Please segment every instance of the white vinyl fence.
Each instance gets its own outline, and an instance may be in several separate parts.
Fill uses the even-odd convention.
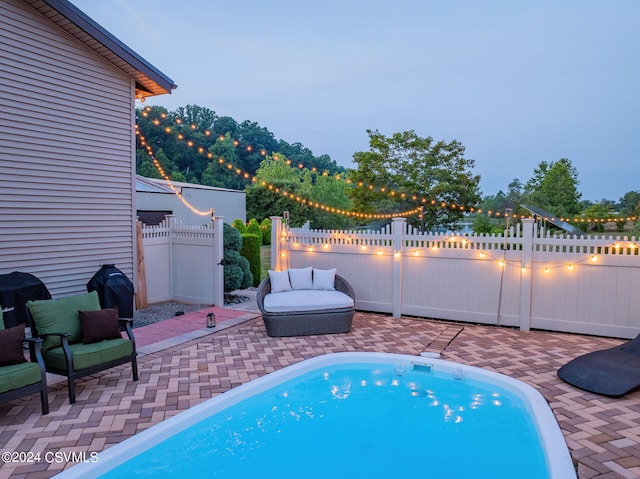
[[[159,226],[145,226],[142,230],[147,293],[147,300],[150,304],[173,300],[193,304],[210,304],[222,306],[224,302],[223,284],[223,267],[221,263],[223,255],[223,219],[217,216],[211,226],[186,226],[177,223],[174,216],[168,216]]]
[[[310,266],[322,269],[336,268],[352,285],[356,294],[356,307],[361,310],[391,313],[395,318],[404,315],[518,327],[523,330],[538,329],[625,338],[631,338],[640,333],[640,255],[634,238],[608,236],[596,238],[548,234],[531,219],[525,219],[504,236],[423,234],[407,226],[405,218],[398,218],[382,231],[328,231],[286,228],[279,217],[272,217],[272,268],[280,270]]]

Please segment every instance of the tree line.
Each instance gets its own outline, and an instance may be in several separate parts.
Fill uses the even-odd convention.
[[[585,219],[575,223],[576,226],[586,232],[602,232],[605,225],[597,219],[619,219],[615,222],[617,231],[624,231],[628,224],[627,217],[640,217],[640,191],[628,191],[617,201],[604,199],[597,203],[583,199],[579,189],[578,171],[567,158],[553,162],[542,161],[534,170],[530,179],[524,184],[516,177],[509,183],[506,193],[501,190],[496,194],[484,196],[481,207],[486,211],[505,211],[509,209],[516,214],[526,215],[527,211],[520,205],[533,205],[561,218]],[[474,229],[479,232],[500,231],[502,226],[499,222],[491,221],[485,216],[475,219]],[[631,232],[637,236],[640,232],[640,221],[636,221]]]
[[[188,104],[171,112],[162,107],[147,107],[136,111],[138,128],[168,176],[173,180],[226,188],[246,190],[247,216],[261,220],[288,211],[293,227],[309,221],[313,228],[337,229],[388,223],[390,214],[421,208],[421,213],[410,216],[407,222],[426,230],[453,229],[472,207],[503,213],[509,207],[516,213],[525,213],[517,208],[522,204],[532,204],[561,217],[587,216],[603,217],[614,213],[637,216],[640,212],[640,191],[627,192],[617,203],[604,200],[597,204],[581,201],[577,171],[569,159],[562,158],[554,162],[541,161],[526,184],[515,178],[504,191],[482,197],[479,187],[480,176],[473,174],[474,161],[464,157],[465,147],[456,140],[447,142],[419,136],[412,130],[387,136],[369,129],[369,151],[354,153],[355,168],[347,169],[338,165],[327,155],[316,156],[304,145],[276,139],[268,129],[250,121],[238,122],[230,117],[221,117],[208,108]],[[137,173],[149,177],[161,177],[145,150],[139,146],[137,153]],[[484,232],[502,228],[499,222],[484,215],[477,215],[474,230]],[[359,217],[346,212],[359,211]]]
[[[252,121],[237,122],[231,117],[217,115],[213,110],[195,105],[189,105],[170,111],[159,105],[136,110],[136,121],[140,132],[167,174],[172,180],[232,189],[244,189],[251,181],[210,159],[205,153],[211,153],[214,159],[223,158],[243,171],[254,174],[265,156],[263,152],[277,151],[294,161],[322,171],[345,172],[344,168],[338,165],[327,155],[316,156],[300,142],[291,144],[283,140],[277,140],[272,132]],[[144,149],[138,146],[136,158],[137,173],[146,177],[157,178],[161,177]]]

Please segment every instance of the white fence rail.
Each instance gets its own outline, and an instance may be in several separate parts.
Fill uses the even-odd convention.
[[[405,314],[431,318],[513,326],[528,330],[532,328],[625,338],[631,338],[640,333],[640,256],[635,239],[622,236],[594,237],[574,237],[551,235],[536,229],[533,219],[526,219],[504,236],[423,234],[407,226],[406,221],[400,217],[382,231],[324,231],[286,228],[279,217],[272,217],[272,267],[279,269],[313,266],[322,269],[335,268],[355,287],[357,309],[390,313],[395,317]]]
[[[174,216],[169,216],[158,226],[145,226],[142,230],[147,292],[147,299],[150,304],[172,300],[194,304],[213,304],[221,306],[224,302],[223,284],[223,268],[221,262],[223,255],[223,219],[217,217],[211,227],[185,226],[176,222]]]

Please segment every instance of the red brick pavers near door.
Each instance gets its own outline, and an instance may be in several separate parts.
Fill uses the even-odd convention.
[[[99,452],[188,408],[241,384],[286,366],[321,354],[346,351],[375,351],[417,355],[443,338],[444,359],[485,368],[525,381],[540,391],[549,402],[564,433],[581,479],[640,478],[640,390],[618,400],[582,392],[561,381],[556,375],[557,368],[580,354],[622,343],[614,339],[545,332],[523,332],[506,328],[487,327],[410,318],[394,319],[385,315],[356,313],[351,334],[272,338],[267,336],[261,319],[257,318],[169,348],[141,355],[139,359],[140,381],[132,382],[130,368],[123,366],[77,381],[77,403],[69,406],[65,382],[50,385],[51,413],[45,417],[40,414],[39,397],[35,395],[0,405],[0,450],[12,452],[40,452],[42,457],[45,453],[68,452],[86,453]],[[73,463],[43,462],[0,464],[0,477],[33,479],[50,477]]]
[[[240,310],[217,307],[213,306],[202,310],[187,313],[134,329],[134,336],[136,340],[136,347],[143,351],[146,346],[158,343],[173,342],[174,344],[181,343],[190,335],[199,331],[191,339],[195,339],[200,336],[218,331],[230,325],[236,324],[250,318],[256,317],[256,314]],[[210,313],[215,314],[216,329],[207,328],[207,315]]]

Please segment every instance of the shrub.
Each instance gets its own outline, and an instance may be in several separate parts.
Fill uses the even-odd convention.
[[[245,234],[247,233],[247,229],[246,225],[243,220],[242,220],[238,218],[234,220],[231,226],[241,233],[239,234]]]
[[[226,250],[224,254],[224,292],[227,293],[240,289],[245,289],[251,286],[253,280],[248,261],[238,251],[232,250]]]
[[[260,244],[262,244],[263,238],[263,234],[259,224],[255,218],[252,218],[248,223],[246,233],[255,235],[259,236],[260,240]]]
[[[242,248],[240,252],[243,257],[247,259],[252,276],[252,284],[254,287],[259,285],[260,281],[261,268],[260,245],[261,247],[261,236],[253,234],[247,234],[242,236],[243,244]]]
[[[271,239],[272,223],[270,218],[266,218],[261,222],[260,227],[262,231],[262,244],[266,245],[270,245],[271,243]]]
[[[242,244],[242,237],[240,232],[229,224],[225,223],[223,227],[223,247],[225,251],[229,249],[233,250],[240,251]]]
[[[253,282],[253,277],[248,260],[239,253],[242,247],[243,240],[242,236],[238,230],[225,223],[223,229],[223,233],[224,237],[223,241],[224,249],[223,261],[224,267],[224,292],[227,293],[240,289],[244,289],[250,287]]]

